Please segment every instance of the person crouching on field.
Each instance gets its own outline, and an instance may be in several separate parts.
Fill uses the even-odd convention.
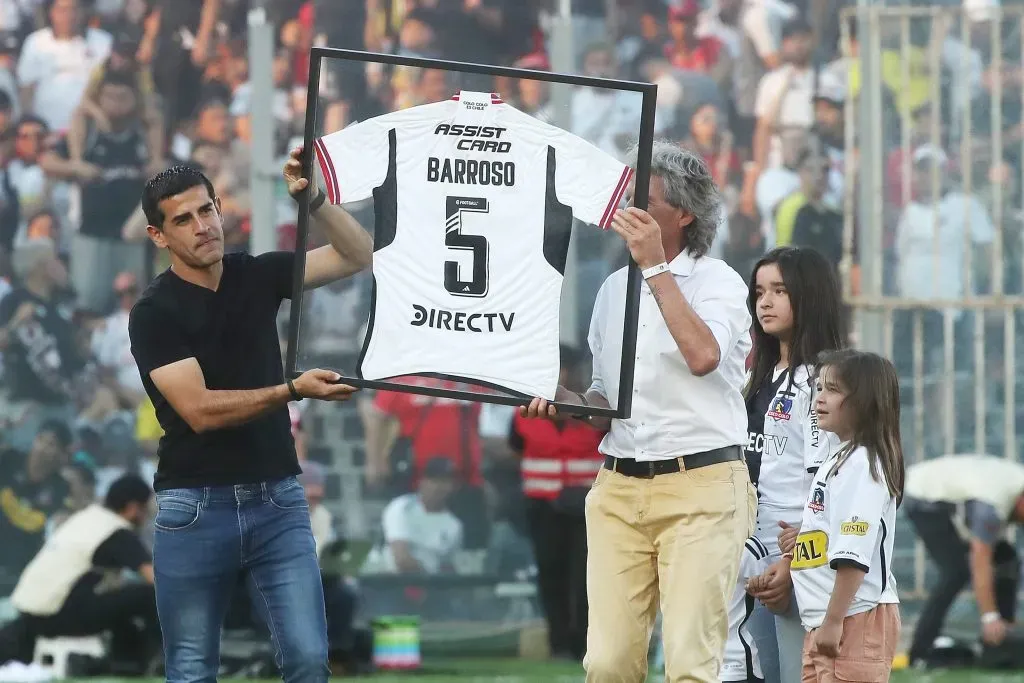
[[[895,515],[903,493],[905,471],[900,440],[898,379],[891,363],[876,354],[847,350],[825,353],[818,363],[816,407],[820,428],[838,435],[842,444],[819,468],[811,487],[794,547],[782,556],[791,559],[792,596],[770,596],[769,609],[785,611],[791,597],[795,597],[806,634],[803,652],[802,683],[823,683],[836,680],[876,683],[888,681],[901,629],[898,595],[892,573]],[[748,589],[759,599],[764,599],[764,577],[757,577]]]

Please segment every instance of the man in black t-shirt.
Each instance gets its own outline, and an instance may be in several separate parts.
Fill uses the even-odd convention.
[[[300,471],[290,428],[287,402],[305,397],[344,401],[355,389],[338,383],[337,373],[316,369],[285,381],[275,320],[282,300],[291,298],[296,262],[293,252],[225,255],[221,205],[208,178],[191,167],[177,166],[148,181],[142,201],[152,242],[169,253],[171,267],[155,278],[131,311],[129,329],[133,356],[164,433],[158,448],[154,553],[157,591],[168,682],[216,679],[221,627],[237,577],[243,575],[254,605],[272,632],[286,683],[327,681],[329,674],[324,600],[307,502],[296,476]],[[372,238],[342,207],[323,203],[323,192],[314,186],[310,205],[312,225],[324,231],[330,245],[306,253],[303,285],[308,290],[367,268],[372,257]],[[305,192],[309,181],[301,177],[301,150],[294,150],[284,170],[291,195]]]
[[[125,663],[134,663],[140,675],[159,647],[159,627],[154,596],[152,557],[138,535],[138,530],[151,516],[152,488],[137,475],[126,475],[111,484],[103,504],[91,505],[72,515],[54,530],[53,535],[23,571],[12,596],[12,602],[33,635],[48,637],[92,635],[110,631],[112,635],[111,657]],[[137,573],[142,581],[126,584],[120,579],[123,569]]]

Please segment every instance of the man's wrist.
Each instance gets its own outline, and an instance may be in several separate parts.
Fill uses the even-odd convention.
[[[287,389],[290,396],[293,401],[302,401],[304,397],[300,394],[294,385],[294,381],[292,379],[288,379],[286,382]]]
[[[664,260],[642,268],[642,275],[645,280],[647,280],[655,276],[665,272],[669,272],[669,264]]]
[[[326,201],[326,193],[318,189],[317,193],[310,202],[309,209],[311,214],[320,209]]]

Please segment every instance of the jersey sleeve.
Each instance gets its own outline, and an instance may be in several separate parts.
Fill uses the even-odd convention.
[[[846,461],[829,484],[829,531],[828,558],[830,567],[835,569],[843,562],[851,563],[866,572],[870,569],[877,540],[882,533],[884,508],[892,500],[880,470],[878,482],[871,475],[866,452],[860,447]],[[890,534],[894,531],[888,528],[884,533]]]
[[[323,178],[329,201],[333,204],[363,200],[369,198],[373,192],[384,180],[389,165],[389,137],[392,127],[384,116],[351,125],[314,141],[317,162]]]
[[[556,151],[555,187],[559,201],[571,207],[574,217],[585,223],[608,229],[615,211],[630,185],[635,171],[592,144],[568,132],[559,130],[551,139]]]

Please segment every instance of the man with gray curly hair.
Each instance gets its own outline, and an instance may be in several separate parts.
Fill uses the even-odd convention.
[[[611,227],[624,239],[642,275],[631,417],[612,421],[599,448],[606,460],[586,500],[589,624],[585,665],[588,683],[645,681],[648,645],[660,600],[667,682],[717,683],[727,631],[729,602],[735,586],[744,544],[755,528],[756,497],[743,457],[747,420],[742,392],[751,321],[744,280],[724,262],[707,256],[719,223],[720,199],[708,168],[699,157],[669,142],[654,143],[647,211],[631,206],[616,213]],[[592,387],[580,396],[560,387],[555,400],[614,407],[617,398],[628,269],[614,272],[600,288],[592,318],[589,340],[594,359]],[[556,409],[540,398],[522,410],[529,416],[553,416]]]

